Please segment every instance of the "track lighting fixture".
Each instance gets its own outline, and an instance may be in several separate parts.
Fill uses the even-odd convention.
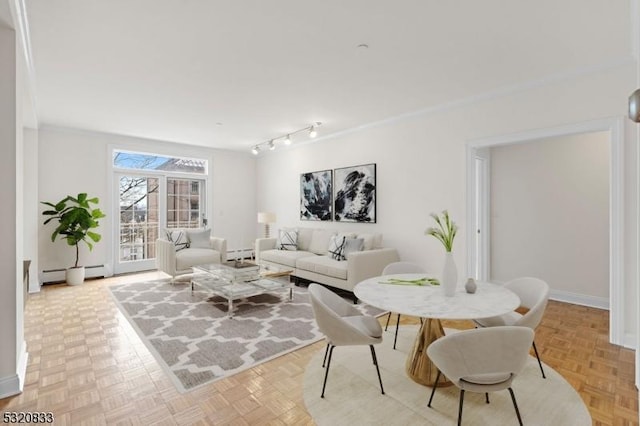
[[[298,133],[309,131],[309,137],[313,138],[317,136],[317,128],[323,123],[319,122],[316,122],[308,126],[289,133],[282,135],[261,143],[255,144],[251,150],[253,155],[257,155],[263,150],[267,148],[270,150],[274,150],[276,147],[276,142],[280,143],[281,142],[289,146],[292,142],[292,136]]]

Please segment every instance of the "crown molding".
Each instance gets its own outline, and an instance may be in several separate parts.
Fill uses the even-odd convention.
[[[26,67],[26,78],[36,127],[39,127],[39,121],[37,111],[37,102],[36,81],[34,64],[30,39],[30,34],[26,8],[24,0],[11,0],[9,3],[13,16],[16,33],[18,33],[22,52],[24,56]]]
[[[632,55],[615,59],[591,66],[577,68],[564,72],[552,74],[542,78],[512,85],[505,86],[491,91],[456,100],[398,115],[317,137],[313,140],[300,142],[292,145],[289,149],[336,138],[374,128],[386,126],[414,118],[434,115],[488,101],[501,98],[553,84],[607,71],[613,70],[638,63]],[[634,0],[634,3],[640,3],[640,0]]]

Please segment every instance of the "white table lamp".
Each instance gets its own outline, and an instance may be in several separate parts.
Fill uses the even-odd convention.
[[[259,212],[257,216],[257,222],[265,225],[265,229],[264,238],[269,238],[270,236],[270,224],[276,222],[276,214],[272,212]]]

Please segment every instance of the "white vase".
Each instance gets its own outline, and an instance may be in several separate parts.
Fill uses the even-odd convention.
[[[66,271],[66,281],[68,285],[79,285],[83,283],[85,278],[85,267],[78,267],[76,268],[68,268]]]
[[[441,285],[445,296],[450,297],[454,295],[456,290],[457,284],[457,268],[453,256],[451,252],[447,252],[445,259]]]

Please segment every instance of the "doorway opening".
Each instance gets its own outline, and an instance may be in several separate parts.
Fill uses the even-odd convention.
[[[476,273],[476,279],[487,280],[491,277],[490,264],[491,266],[490,198],[491,189],[489,183],[490,156],[487,152],[493,147],[523,143],[551,138],[597,132],[604,132],[608,135],[610,155],[609,166],[609,250],[608,254],[609,270],[609,295],[610,341],[615,344],[623,344],[624,328],[624,316],[623,247],[622,243],[623,215],[622,195],[623,175],[623,161],[622,157],[623,139],[623,122],[619,117],[575,124],[571,125],[525,132],[472,141],[467,144],[467,205],[471,208],[467,208],[467,270]]]

